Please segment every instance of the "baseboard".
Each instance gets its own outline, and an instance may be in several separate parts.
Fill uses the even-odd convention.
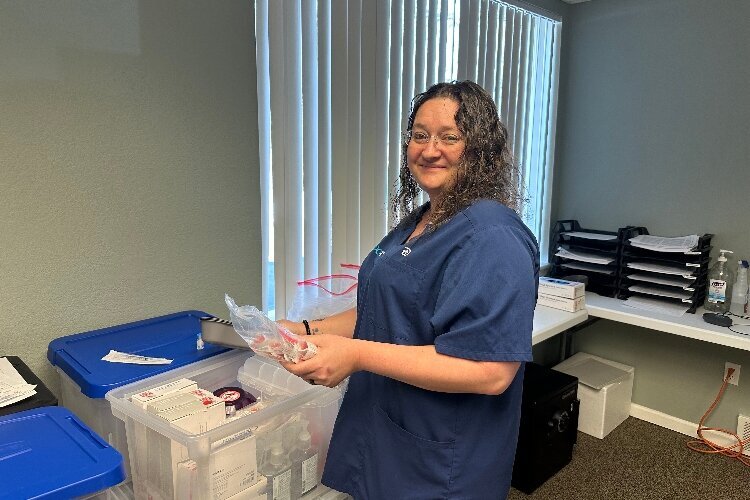
[[[697,432],[698,424],[691,422],[636,404],[631,404],[630,412],[630,416],[691,437],[697,437]],[[736,440],[730,436],[724,433],[713,431],[704,431],[704,436],[720,446],[730,446],[736,444]]]

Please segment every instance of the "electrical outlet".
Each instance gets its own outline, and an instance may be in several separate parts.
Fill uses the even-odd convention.
[[[738,418],[737,435],[742,441],[746,443],[743,447],[743,455],[750,456],[750,417],[739,414]]]
[[[737,386],[738,384],[740,373],[740,365],[728,362],[725,363],[724,380],[728,379],[727,378],[729,369],[733,367],[734,371],[732,375],[729,379],[729,383]]]

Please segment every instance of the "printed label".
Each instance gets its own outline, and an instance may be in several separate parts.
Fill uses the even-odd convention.
[[[289,469],[273,478],[272,493],[272,500],[291,500],[291,469]]]
[[[304,494],[314,488],[318,483],[318,455],[317,453],[302,462],[302,493]]]
[[[712,279],[709,280],[708,297],[708,301],[712,303],[722,303],[726,302],[726,296],[727,282],[723,280],[719,280]]]

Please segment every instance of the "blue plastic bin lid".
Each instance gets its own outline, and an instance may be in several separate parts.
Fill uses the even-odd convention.
[[[203,349],[197,349],[197,338],[201,331],[200,317],[209,315],[201,311],[185,311],[177,313],[58,338],[52,341],[48,347],[47,356],[51,364],[57,366],[79,386],[83,394],[90,398],[102,398],[112,389],[198,361],[229,350],[228,348],[206,343]],[[116,363],[101,360],[111,350],[143,356],[173,359],[171,364],[151,365]]]
[[[0,417],[0,478],[4,478],[0,493],[1,498],[36,499],[68,499],[101,491],[121,483],[126,477],[121,454],[85,425],[68,409],[61,407],[41,407]]]

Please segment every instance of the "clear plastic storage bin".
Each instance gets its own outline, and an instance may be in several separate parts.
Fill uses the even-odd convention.
[[[111,405],[114,416],[124,422],[130,456],[133,487],[136,498],[160,499],[187,498],[197,499],[236,500],[266,499],[267,491],[277,487],[283,492],[287,487],[292,493],[286,498],[329,499],[347,498],[339,493],[319,484],[341,395],[340,390],[311,385],[288,372],[275,362],[246,351],[231,351],[109,391],[105,396]],[[254,396],[259,403],[242,409],[219,425],[200,433],[191,433],[131,401],[132,396],[165,384],[176,383],[182,378],[196,382],[199,388],[212,391],[225,387],[240,387]]]

